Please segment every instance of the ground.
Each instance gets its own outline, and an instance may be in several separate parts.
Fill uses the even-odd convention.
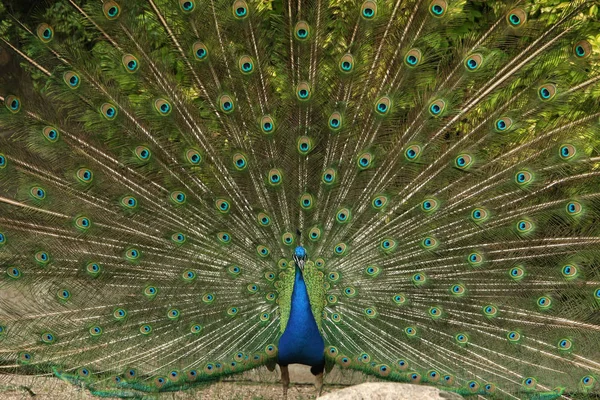
[[[193,390],[174,393],[161,394],[157,399],[166,399],[181,400],[185,399],[244,400],[269,400],[282,398],[282,388],[279,382],[279,371],[271,372],[264,368],[259,368],[220,382]],[[10,385],[0,383],[0,397],[4,400],[23,400],[27,399],[46,400],[90,400],[94,398],[89,393],[56,378],[34,378],[23,376],[11,381]],[[306,400],[316,398],[316,393],[313,385],[314,379],[307,367],[299,365],[290,365],[290,372],[291,385],[288,395],[288,400]],[[335,369],[325,377],[323,394],[335,391],[354,384],[371,381],[377,381],[376,378],[366,376],[359,372]]]

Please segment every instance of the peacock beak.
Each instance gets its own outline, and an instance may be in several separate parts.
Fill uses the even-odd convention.
[[[294,255],[293,258],[296,265],[302,271],[303,271],[306,260],[306,256],[300,257],[296,255]]]

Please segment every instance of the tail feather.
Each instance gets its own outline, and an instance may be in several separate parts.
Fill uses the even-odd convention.
[[[289,316],[291,252],[297,244],[309,249],[306,277],[312,309],[326,343],[327,362],[398,381],[441,384],[462,394],[497,394],[511,398],[558,397],[568,391],[592,390],[598,371],[598,229],[597,72],[591,43],[595,25],[587,14],[592,2],[577,0],[550,14],[524,1],[516,4],[431,1],[258,2],[220,1],[67,2],[64,14],[34,27],[15,21],[19,44],[7,30],[1,41],[20,61],[26,73],[1,92],[0,126],[11,134],[0,139],[0,263],[6,271],[0,281],[0,372],[50,374],[87,386],[94,394],[126,397],[149,391],[184,389],[206,380],[276,362],[278,337]],[[76,20],[86,38],[79,42],[62,18]]]

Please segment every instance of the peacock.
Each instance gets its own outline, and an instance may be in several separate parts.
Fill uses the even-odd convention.
[[[280,366],[283,392],[287,396],[290,363],[309,365],[320,394],[324,375],[336,366],[393,381],[433,385],[466,396],[515,399],[592,398],[600,393],[600,74],[597,1],[359,0],[59,0],[24,18],[5,5],[0,44],[5,53],[0,80],[0,377],[6,383],[18,375],[55,377],[85,388],[95,396],[137,398],[192,388],[262,366]]]

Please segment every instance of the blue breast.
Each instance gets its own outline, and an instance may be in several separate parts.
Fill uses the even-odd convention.
[[[311,366],[319,366],[324,364],[324,343],[311,310],[307,289],[300,270],[296,265],[295,272],[295,281],[292,296],[290,315],[286,328],[279,341],[278,350],[278,362],[282,365],[286,365],[294,363],[298,363]]]

